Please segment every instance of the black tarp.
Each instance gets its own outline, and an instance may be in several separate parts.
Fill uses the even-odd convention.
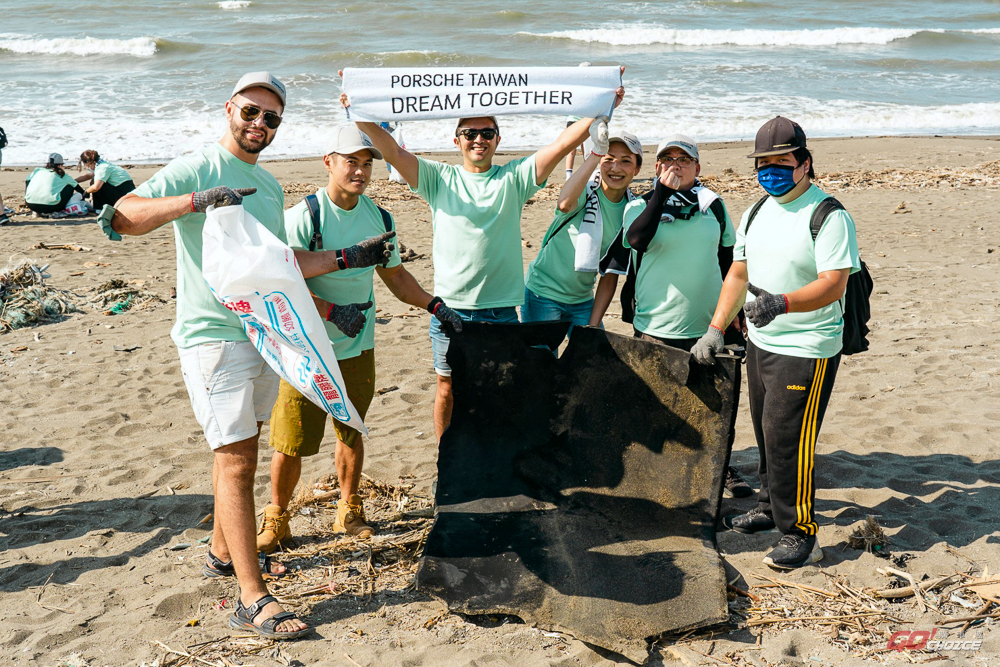
[[[715,545],[715,532],[739,360],[721,358],[714,368],[694,364],[687,352],[589,327],[574,328],[569,345],[558,360],[545,345],[555,347],[564,336],[567,324],[497,325],[468,323],[452,340],[449,353],[455,399],[452,422],[439,445],[436,519],[426,544],[417,579],[419,588],[445,601],[452,610],[469,614],[502,613],[515,615],[542,628],[562,631],[642,663],[647,655],[648,640],[662,634],[718,623],[728,619],[724,572]]]

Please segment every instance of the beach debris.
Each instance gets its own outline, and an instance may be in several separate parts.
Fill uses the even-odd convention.
[[[125,346],[121,345],[116,345],[112,347],[114,351],[125,352],[131,352],[142,348],[138,345],[129,345]]]
[[[189,619],[185,625],[187,626],[185,627],[195,627],[200,625],[200,620],[195,618],[193,619]]]
[[[408,262],[424,258],[426,255],[422,253],[417,253],[411,248],[407,248],[401,240],[398,243],[401,262]]]
[[[390,386],[377,389],[375,394],[380,396],[391,392],[399,389],[398,385],[390,385]]]
[[[48,264],[40,265],[35,261],[27,258],[19,259],[11,258],[0,272],[0,332],[6,332],[25,327],[60,320],[68,313],[80,310],[73,301],[74,295],[70,292],[49,286],[45,281],[52,276],[47,272]]]
[[[887,557],[888,537],[873,515],[867,515],[866,519],[854,529],[847,539],[847,543],[851,548],[863,550],[881,557]]]
[[[187,549],[191,547],[191,543],[178,543],[171,546],[167,548],[172,551],[177,551]]]
[[[907,208],[907,202],[903,201],[893,210],[893,214],[905,214],[912,213],[912,210]]]
[[[25,352],[23,351],[28,351],[28,347],[24,345],[19,345],[21,346],[17,346],[10,349],[10,352],[14,353]]]
[[[70,244],[47,244],[43,242],[40,242],[33,246],[32,249],[63,250],[68,250],[80,252],[88,252],[92,251],[92,248]]]
[[[141,289],[146,281],[137,281],[127,282],[121,279],[112,279],[100,285],[94,289],[95,294],[90,300],[90,304],[102,311],[104,315],[115,315],[131,310],[144,310],[151,309],[157,304],[166,302],[163,298],[152,292]]]
[[[108,267],[112,266],[110,263],[102,262],[95,262],[87,262],[83,264],[84,268]]]

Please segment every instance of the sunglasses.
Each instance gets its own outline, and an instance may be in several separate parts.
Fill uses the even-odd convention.
[[[274,129],[278,128],[282,121],[282,117],[278,114],[271,111],[263,111],[259,108],[251,105],[241,106],[232,101],[233,105],[240,110],[240,115],[243,120],[252,124],[263,112],[263,121],[265,126],[270,129]]]
[[[474,129],[466,128],[461,130],[457,133],[470,141],[474,140],[477,136],[481,136],[485,141],[491,141],[498,136],[498,130],[490,128],[484,129]]]

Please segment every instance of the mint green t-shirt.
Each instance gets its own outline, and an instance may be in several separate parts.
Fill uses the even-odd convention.
[[[733,261],[746,261],[749,280],[754,286],[775,294],[792,292],[816,280],[821,272],[851,268],[851,273],[861,270],[854,221],[846,211],[836,210],[830,214],[814,242],[810,230],[810,219],[815,206],[828,195],[814,185],[792,202],[780,205],[773,197],[766,199],[746,234],[747,210],[738,229]],[[756,346],[769,352],[804,358],[830,358],[842,350],[843,307],[840,301],[811,312],[782,314],[762,329],[747,321],[749,337]],[[748,293],[747,302],[755,298]]]
[[[331,201],[325,189],[316,192],[320,210],[321,231],[324,249],[344,248],[384,233],[385,228],[381,214],[374,202],[366,196],[361,196],[356,206],[348,211],[340,208]],[[312,292],[324,300],[341,305],[374,301],[373,281],[375,266],[337,271],[305,280]],[[333,323],[325,322],[326,328],[338,360],[353,358],[374,347],[375,304],[366,311],[367,320],[363,330],[354,338],[347,337]],[[285,229],[289,245],[293,248],[308,249],[313,232],[313,225],[306,202],[302,201],[284,213]],[[398,239],[387,268],[399,266]]]
[[[41,167],[35,169],[29,177],[25,192],[26,203],[51,206],[59,203],[61,193],[67,185],[75,189],[80,184],[66,172],[61,176],[51,169]]]
[[[94,177],[95,181],[102,181],[108,185],[113,186],[117,186],[128,181],[132,178],[125,169],[119,166],[101,159],[97,164],[94,171]]]
[[[482,174],[468,172],[460,165],[452,165],[419,158],[418,186],[414,191],[427,201],[432,211],[435,293],[451,307],[465,309],[486,309],[521,305],[523,301],[523,265],[520,226],[522,209],[528,199],[545,185],[536,185],[535,156],[531,155],[490,169]]]
[[[547,232],[538,255],[528,268],[525,278],[525,286],[537,295],[565,304],[580,304],[594,298],[594,289],[597,273],[575,271],[576,243],[583,217],[582,209],[586,200],[586,191],[580,195],[574,209],[568,213],[557,212]],[[627,199],[614,203],[607,199],[600,189],[597,193],[603,225],[601,256],[605,255],[621,228]]]
[[[706,333],[719,298],[723,281],[719,265],[718,252],[720,245],[731,248],[737,238],[727,210],[724,231],[713,212],[702,213],[693,206],[695,212],[688,220],[676,219],[671,222],[662,221],[642,258],[636,279],[636,308],[633,324],[638,331],[659,337],[677,339],[699,338]],[[627,230],[646,207],[646,200],[639,199],[630,203],[625,212],[624,223]],[[623,234],[623,244],[629,248],[627,234]],[[636,262],[636,252],[632,250],[632,263]]]
[[[243,199],[243,207],[284,243],[283,215],[284,194],[276,179],[262,167],[243,162],[217,142],[191,155],[176,158],[135,190],[134,195],[146,198],[184,195],[218,186],[237,188],[257,187],[257,192]],[[206,214],[191,212],[173,220],[177,255],[177,318],[170,334],[176,345],[183,348],[214,341],[247,341],[238,317],[223,306],[212,293],[202,274],[202,232]]]

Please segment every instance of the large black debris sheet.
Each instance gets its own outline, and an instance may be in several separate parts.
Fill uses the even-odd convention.
[[[692,362],[689,353],[592,328],[574,328],[569,345],[558,360],[545,345],[558,345],[567,324],[493,325],[471,323],[451,340],[448,360],[453,369],[454,413],[439,450],[436,518],[417,577],[418,587],[445,601],[452,610],[469,614],[501,613],[515,615],[542,628],[562,631],[640,662],[647,657],[648,638],[721,622],[728,618],[724,573],[715,546],[715,532],[738,361],[723,359],[712,369]]]

